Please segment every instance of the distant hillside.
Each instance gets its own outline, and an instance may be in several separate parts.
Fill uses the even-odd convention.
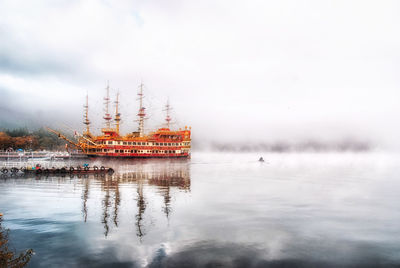
[[[282,141],[278,142],[274,142],[246,143],[242,142],[234,143],[228,143],[212,142],[207,145],[203,145],[201,149],[209,149],[217,151],[234,152],[255,152],[259,151],[272,152],[312,152],[335,151],[349,151],[356,152],[369,151],[373,149],[374,145],[367,141],[362,141],[350,139],[343,139],[343,140],[328,142],[324,142],[315,140],[311,140],[299,142],[288,142]]]
[[[65,141],[61,140],[55,135],[42,128],[32,131],[27,128],[18,128],[16,129],[3,129],[0,132],[0,150],[6,150],[11,149],[15,150],[19,149],[28,150],[44,150],[42,149],[51,150],[64,150]]]

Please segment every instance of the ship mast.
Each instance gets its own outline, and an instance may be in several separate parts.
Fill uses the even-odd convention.
[[[139,91],[138,96],[139,96],[140,106],[138,114],[137,114],[139,118],[139,133],[140,137],[143,137],[144,135],[144,125],[145,113],[145,109],[143,106],[143,83],[141,83],[139,87]]]
[[[106,97],[104,97],[105,112],[105,116],[103,117],[106,121],[106,128],[110,129],[111,128],[111,124],[110,120],[112,119],[111,115],[109,113],[109,105],[110,101],[109,92],[109,84],[107,81],[106,93]]]
[[[86,104],[82,107],[84,107],[84,122],[83,122],[86,126],[86,132],[85,130],[84,135],[89,136],[90,136],[90,121],[88,117],[88,107],[89,109],[88,102],[88,93],[86,96]]]
[[[121,118],[121,114],[119,112],[119,91],[116,96],[116,100],[115,102],[116,106],[115,113],[116,131],[118,134],[119,136],[119,131]]]
[[[166,123],[168,130],[170,127],[170,123],[171,119],[170,114],[170,110],[172,110],[172,109],[169,103],[169,99],[168,98],[167,103],[165,107],[165,110],[163,111],[166,111],[166,117],[165,119],[167,123]]]

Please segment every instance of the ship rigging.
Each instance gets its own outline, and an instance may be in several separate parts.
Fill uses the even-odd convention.
[[[119,111],[119,93],[117,93],[115,102],[115,114],[114,118],[115,124],[115,128],[111,128],[111,123],[112,117],[109,111],[110,97],[110,88],[107,82],[106,93],[104,100],[104,113],[105,127],[101,129],[102,134],[98,136],[93,135],[90,130],[89,107],[88,95],[86,95],[86,101],[84,106],[84,121],[85,129],[82,135],[78,134],[77,141],[73,141],[61,133],[50,128],[46,128],[80,150],[86,155],[94,157],[136,158],[186,158],[190,157],[191,141],[191,128],[186,126],[184,129],[174,130],[170,129],[171,118],[170,113],[171,108],[168,100],[165,107],[166,115],[166,127],[160,128],[147,134],[145,133],[144,128],[146,112],[143,102],[144,95],[143,90],[144,86],[142,82],[139,86],[138,94],[139,108],[137,115],[138,117],[138,130],[124,135],[120,135],[120,129],[121,115]]]

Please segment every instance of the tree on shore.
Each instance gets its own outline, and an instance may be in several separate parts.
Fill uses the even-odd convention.
[[[30,260],[33,254],[33,250],[29,249],[24,252],[18,254],[14,251],[9,248],[9,229],[4,228],[2,225],[3,220],[3,216],[4,215],[0,214],[0,267],[9,267],[16,268],[25,267]]]
[[[7,129],[0,131],[0,150],[7,150],[11,148],[15,150],[19,149],[28,150],[44,150],[42,149],[51,150],[64,150],[65,142],[60,139],[55,135],[42,128],[34,131],[30,131],[24,127],[20,129],[15,129],[11,130]]]

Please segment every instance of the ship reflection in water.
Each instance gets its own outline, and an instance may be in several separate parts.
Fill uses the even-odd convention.
[[[110,260],[109,256],[104,259],[95,253],[96,260],[91,259],[91,254],[87,253],[87,248],[83,246],[92,240],[103,243],[94,245],[91,250],[103,250],[103,246],[113,244],[117,241],[129,238],[127,248],[138,247],[145,247],[148,242],[143,239],[147,235],[151,235],[151,239],[168,229],[170,221],[174,211],[173,205],[180,196],[190,194],[190,163],[186,160],[178,160],[158,161],[146,160],[136,161],[133,165],[126,161],[113,161],[107,164],[118,170],[113,174],[61,174],[53,175],[3,174],[0,181],[2,185],[13,186],[7,197],[9,202],[2,203],[9,226],[14,235],[15,244],[28,244],[34,248],[35,256],[31,261],[30,266],[35,267],[51,266],[65,261],[71,265],[82,265],[87,266],[104,263],[108,265],[121,265],[119,260]],[[27,206],[16,209],[18,199],[26,193]],[[115,253],[115,245],[108,249]],[[128,266],[137,266],[130,260]],[[31,229],[22,227],[28,225]],[[23,239],[28,235],[30,239]],[[63,250],[68,247],[68,252]]]
[[[400,186],[400,158],[395,155],[383,155],[371,153],[347,154],[275,154],[263,155],[265,162],[258,162],[259,154],[228,154],[196,153],[191,160],[102,161],[91,158],[90,165],[109,166],[117,171],[112,175],[19,177],[7,175],[0,178],[0,213],[4,214],[4,227],[10,229],[10,241],[18,253],[31,248],[35,251],[28,267],[395,267],[400,265],[400,240],[398,224],[400,220],[399,199],[398,190]]]
[[[168,220],[172,209],[171,206],[171,192],[170,188],[175,188],[184,191],[190,191],[190,181],[189,164],[180,164],[178,165],[164,165],[160,166],[156,165],[144,166],[135,166],[139,171],[129,172],[120,172],[113,175],[92,176],[92,179],[99,180],[101,185],[101,189],[104,194],[102,201],[102,222],[104,226],[104,235],[107,236],[110,230],[110,223],[118,228],[118,217],[119,207],[121,203],[120,184],[127,185],[135,185],[136,189],[136,194],[135,201],[137,207],[136,220],[136,230],[137,236],[141,239],[145,234],[145,228],[143,225],[143,221],[147,203],[146,197],[144,191],[144,186],[152,187],[163,199],[163,206],[162,210]],[[84,184],[82,197],[83,203],[82,209],[84,221],[87,222],[88,208],[87,204],[90,188],[90,177],[87,175]]]

